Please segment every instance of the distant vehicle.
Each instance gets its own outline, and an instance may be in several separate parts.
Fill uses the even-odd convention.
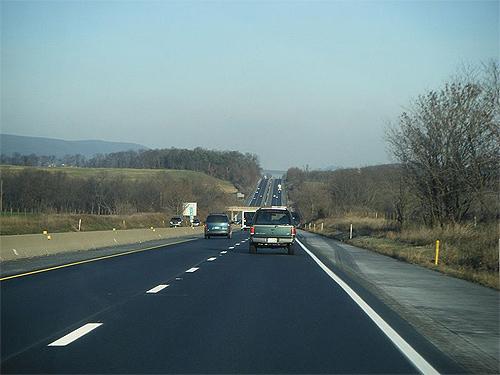
[[[243,212],[242,226],[241,229],[245,231],[249,229],[251,226],[253,221],[254,213],[255,212],[245,212],[247,211]]]
[[[194,219],[193,217],[192,225],[195,226],[200,226],[201,223],[199,219],[195,217]]]
[[[232,238],[232,230],[230,222],[228,216],[225,214],[209,214],[206,220],[204,229],[204,233],[205,239],[209,239],[212,236],[225,236],[228,238]]]
[[[293,223],[295,226],[299,226],[301,221],[300,214],[299,216],[298,212],[292,212],[292,217]]]
[[[278,184],[278,191],[281,191],[282,189],[282,185],[280,184]]]
[[[183,218],[180,216],[175,216],[171,218],[169,224],[170,222],[170,227],[180,227],[182,226]]]
[[[293,245],[296,235],[296,229],[293,223],[292,215],[288,209],[284,208],[260,208],[255,212],[253,224],[250,231],[249,253],[257,253],[257,247],[286,247],[289,255],[294,255],[294,250]]]

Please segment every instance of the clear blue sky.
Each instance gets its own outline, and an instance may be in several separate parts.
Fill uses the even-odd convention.
[[[394,120],[414,96],[437,87],[463,65],[499,58],[499,2],[255,2],[127,2],[1,1],[1,120],[3,133],[71,139],[96,139],[135,142],[151,147],[202,147],[258,153],[264,168],[286,169],[290,165],[320,167],[331,165],[354,166],[377,164],[389,161],[383,138],[387,121]]]

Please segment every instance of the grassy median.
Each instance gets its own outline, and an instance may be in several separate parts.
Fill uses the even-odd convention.
[[[410,226],[399,228],[397,223],[380,218],[370,217],[361,217],[353,215],[316,221],[316,229],[312,226],[311,231],[342,240],[356,246],[375,251],[407,262],[417,264],[456,277],[475,282],[496,289],[500,289],[499,276],[499,236],[497,224],[459,225],[452,225],[440,228],[430,228],[423,226]],[[440,240],[440,253],[438,265],[434,265],[435,257],[435,241]],[[349,240],[349,227],[353,224],[353,238]],[[323,222],[323,231],[320,230]]]
[[[4,214],[0,215],[0,235],[7,235],[41,233],[47,229],[50,233],[78,231],[79,220],[81,219],[81,231],[112,230],[113,228],[120,229],[128,229],[149,228],[152,226],[156,228],[164,227],[168,227],[170,216],[160,213],[141,213],[129,215],[99,215],[77,214]]]

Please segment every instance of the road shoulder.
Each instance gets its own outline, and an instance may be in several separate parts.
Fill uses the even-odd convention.
[[[367,290],[413,327],[419,333],[470,373],[499,373],[499,328],[498,309],[500,292],[407,263],[315,234],[300,231],[300,239],[319,257],[327,262],[334,269],[339,270],[361,287]]]

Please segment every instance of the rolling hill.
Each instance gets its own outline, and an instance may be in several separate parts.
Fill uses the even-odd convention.
[[[50,138],[22,136],[7,134],[0,134],[0,153],[6,155],[10,155],[17,153],[24,155],[32,154],[49,156],[53,155],[59,158],[69,155],[81,154],[86,157],[91,157],[97,154],[104,154],[122,151],[148,149],[148,148],[140,144],[132,143],[113,142],[97,140],[90,140],[70,141]]]
[[[81,178],[102,177],[111,179],[118,178],[122,178],[126,180],[145,180],[157,176],[167,175],[176,180],[187,179],[217,186],[225,193],[234,194],[238,191],[234,185],[230,182],[210,176],[204,173],[190,170],[146,169],[118,168],[89,168],[67,167],[31,167],[4,165],[0,165],[0,174],[11,173],[20,173],[25,170],[35,170],[49,172],[53,173],[62,172],[71,177]]]

